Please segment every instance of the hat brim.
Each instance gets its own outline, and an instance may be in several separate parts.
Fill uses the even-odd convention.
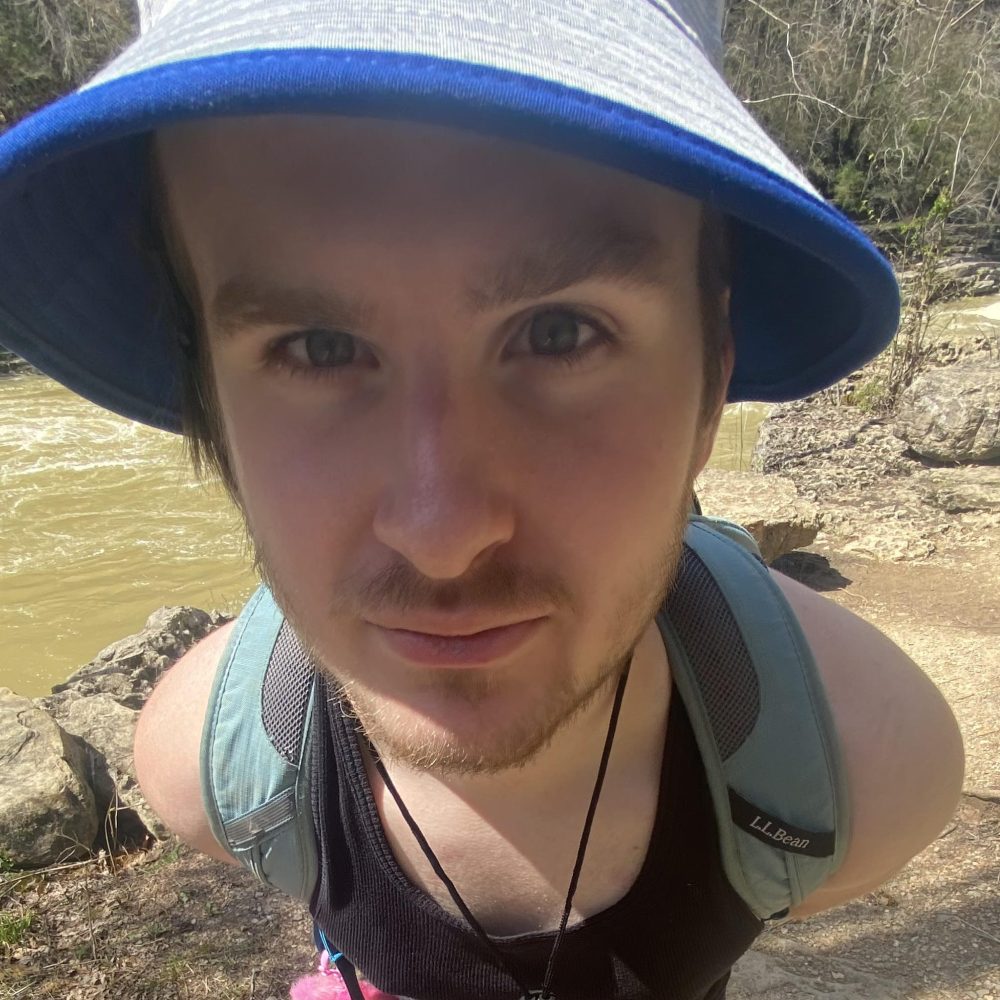
[[[732,312],[736,359],[729,400],[791,400],[826,387],[878,354],[890,341],[899,318],[898,288],[890,265],[854,225],[804,187],[734,150],[648,113],[562,84],[467,62],[407,54],[309,48],[247,51],[160,65],[108,80],[56,102],[0,137],[0,342],[79,393],[110,409],[169,431],[180,429],[178,361],[175,332],[155,313],[156,291],[139,246],[147,181],[148,135],[165,124],[208,116],[313,113],[421,121],[517,139],[591,160],[683,191],[736,219]]]

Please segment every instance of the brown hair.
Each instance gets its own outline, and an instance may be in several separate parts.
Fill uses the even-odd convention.
[[[731,227],[729,219],[715,208],[705,205],[702,210],[699,237],[697,272],[702,326],[703,376],[701,411],[700,415],[703,422],[714,418],[716,411],[725,401],[726,390],[724,360],[731,336],[728,293],[732,283]]]
[[[196,475],[217,474],[234,502],[241,506],[228,452],[221,410],[216,391],[207,339],[203,326],[203,310],[193,266],[186,247],[174,225],[159,158],[151,146],[149,158],[149,187],[142,243],[145,258],[154,280],[160,315],[167,329],[174,331],[179,383],[181,430]]]

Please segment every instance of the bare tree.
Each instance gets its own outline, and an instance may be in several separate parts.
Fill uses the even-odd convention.
[[[74,88],[121,49],[135,31],[135,15],[131,0],[0,0],[0,132],[37,107]]]
[[[727,70],[736,90],[772,135],[801,163],[819,188],[853,214],[872,219],[899,219],[928,210],[945,190],[955,218],[984,221],[997,218],[1000,197],[1000,0],[737,0],[730,7],[726,27],[728,43]]]

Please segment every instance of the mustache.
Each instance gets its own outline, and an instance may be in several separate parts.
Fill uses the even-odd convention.
[[[567,588],[556,576],[499,561],[492,561],[458,579],[442,581],[427,578],[407,562],[398,562],[386,567],[358,588],[354,596],[344,601],[337,600],[335,610],[350,613],[427,610],[454,612],[472,609],[479,611],[508,612],[531,611],[552,606],[571,604],[571,596]]]

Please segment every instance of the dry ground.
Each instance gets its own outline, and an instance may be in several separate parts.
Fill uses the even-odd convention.
[[[961,723],[968,745],[968,789],[954,822],[931,847],[882,890],[840,910],[770,932],[736,968],[730,1000],[803,1000],[822,996],[850,1000],[1000,1000],[1000,585],[996,566],[1000,529],[984,520],[981,531],[952,533],[960,544],[938,543],[932,555],[915,561],[881,562],[843,548],[843,539],[822,536],[809,553],[795,557],[784,567],[879,626],[916,659],[946,693]],[[293,905],[258,887],[247,874],[193,855],[168,842],[146,854],[115,863],[93,863],[43,877],[7,874],[0,885],[0,998],[62,998],[66,1000],[284,1000],[291,980],[308,970],[311,957],[308,918]],[[18,937],[16,919],[30,917],[31,925],[15,944],[2,941]]]

